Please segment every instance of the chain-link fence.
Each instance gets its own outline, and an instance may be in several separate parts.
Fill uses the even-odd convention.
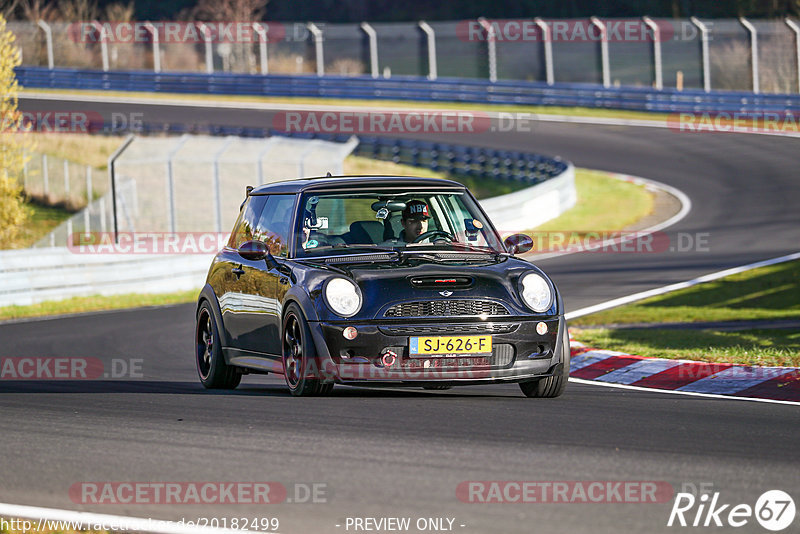
[[[346,143],[273,137],[262,139],[184,135],[180,137],[137,137],[115,162],[115,183],[116,211],[109,190],[107,173],[93,180],[95,194],[102,183],[105,193],[37,243],[36,246],[65,246],[69,236],[79,233],[100,232],[227,232],[233,224],[248,185],[255,186],[276,181],[304,177],[324,176],[327,172],[343,175],[343,161],[358,145],[356,137]]]
[[[45,204],[63,206],[68,209],[73,210],[83,208],[91,201],[107,192],[107,182],[104,172],[91,166],[79,164],[55,156],[36,153],[28,153],[21,178],[26,195]]]
[[[554,74],[551,81],[652,87],[660,76],[665,88],[703,88],[706,76],[711,89],[751,91],[755,88],[752,52],[756,49],[757,83],[761,92],[791,93],[800,91],[798,76],[800,20],[769,20],[719,19],[710,20],[660,19],[651,22],[659,31],[659,39],[654,39],[654,28],[642,19],[575,19],[538,21],[532,20],[463,21],[356,24],[316,24],[322,42],[318,43],[306,23],[263,23],[270,36],[262,41],[251,29],[259,23],[233,23],[230,34],[216,33],[207,44],[195,23],[177,23],[181,31],[170,34],[163,22],[143,30],[143,23],[131,23],[130,32],[123,34],[118,27],[91,23],[9,23],[9,28],[16,34],[25,65],[94,68],[142,70],[155,68],[154,30],[158,35],[158,65],[162,71],[298,74],[315,74],[321,60],[324,74],[392,76],[396,75],[489,78],[494,63],[498,80],[548,81],[548,68]],[[704,58],[701,26],[707,30],[708,52]],[[248,24],[249,33],[237,32],[237,24]],[[704,59],[710,68],[704,73]],[[375,47],[370,46],[373,31]],[[53,45],[48,48],[48,33]]]

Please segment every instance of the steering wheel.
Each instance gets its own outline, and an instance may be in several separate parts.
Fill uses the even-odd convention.
[[[411,243],[418,243],[424,240],[432,237],[438,235],[449,240],[451,242],[455,241],[455,237],[450,233],[445,231],[439,230],[434,230],[425,232],[416,237]]]

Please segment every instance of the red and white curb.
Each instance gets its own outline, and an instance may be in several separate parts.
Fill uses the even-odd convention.
[[[678,360],[644,357],[606,350],[591,349],[579,342],[571,340],[570,377],[594,382],[690,393],[800,402],[800,369],[789,367],[758,367],[725,363],[711,363],[686,360]]]

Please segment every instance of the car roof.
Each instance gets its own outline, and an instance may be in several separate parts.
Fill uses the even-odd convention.
[[[384,189],[389,187],[394,188],[400,187],[405,189],[430,188],[456,190],[464,190],[465,186],[455,181],[437,178],[414,177],[408,176],[376,176],[355,175],[351,176],[334,176],[297,179],[271,183],[254,188],[249,195],[283,194],[310,191],[336,191],[357,189],[362,191],[366,188]]]

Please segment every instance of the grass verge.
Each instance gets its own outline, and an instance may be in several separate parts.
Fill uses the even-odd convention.
[[[793,261],[751,270],[699,285],[575,319],[570,323],[576,326],[609,325],[619,325],[639,323],[692,322],[775,319],[800,319],[800,261]]]
[[[623,325],[634,323],[656,323],[790,319],[800,319],[800,260],[756,269],[639,302],[575,319],[571,323],[571,333],[577,339],[591,346],[645,356],[760,365],[800,366],[800,333],[793,329],[754,329],[731,331],[709,330],[627,329]],[[602,328],[602,325],[615,325],[614,329]]]
[[[570,332],[575,338],[590,346],[637,355],[673,359],[683,359],[710,362],[724,362],[751,365],[800,367],[800,332],[790,329],[758,329],[735,331],[698,330],[634,329],[579,329],[570,327]]]
[[[8,320],[55,315],[59,315],[110,310],[175,304],[195,302],[201,289],[192,290],[161,294],[128,294],[109,296],[76,297],[60,301],[51,301],[25,306],[14,306],[0,307],[0,320]]]
[[[529,231],[538,234],[549,232],[573,232],[581,238],[588,232],[609,232],[621,230],[651,213],[654,207],[654,195],[643,186],[617,179],[602,171],[578,168],[575,173],[575,183],[577,195],[577,201],[574,207],[561,215]]]
[[[32,138],[32,145],[37,153],[64,159],[82,165],[89,165],[98,170],[106,170],[108,157],[118,148],[123,140],[123,136],[103,135],[94,135],[74,133],[36,133],[23,134]]]
[[[39,240],[71,216],[74,213],[63,208],[47,206],[34,202],[28,201],[26,205],[29,215],[15,244],[15,248],[27,248],[32,246]]]

